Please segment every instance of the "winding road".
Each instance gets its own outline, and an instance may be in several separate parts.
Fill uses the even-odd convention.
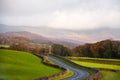
[[[74,75],[68,78],[64,79],[65,80],[82,80],[89,76],[90,74],[86,71],[82,71],[84,70],[77,69],[64,63],[65,62],[61,62],[61,61],[54,58],[50,56],[47,56],[49,60],[50,60],[56,64],[57,64],[65,68],[67,68],[74,72]]]

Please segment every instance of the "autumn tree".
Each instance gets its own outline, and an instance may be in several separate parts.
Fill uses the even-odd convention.
[[[102,58],[120,58],[120,41],[116,41],[108,39],[106,40],[105,40],[91,44],[89,44],[81,45],[73,49],[74,55],[75,53],[79,54],[79,56],[91,57]]]

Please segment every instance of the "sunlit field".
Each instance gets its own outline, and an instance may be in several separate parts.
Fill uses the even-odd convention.
[[[6,50],[0,49],[0,79],[11,80],[32,80],[36,78],[47,76],[48,76],[62,72],[62,70],[55,68],[45,65],[42,63],[42,59],[35,56],[29,53],[25,52],[10,50]]]
[[[119,80],[120,78],[119,74],[120,76],[120,72],[109,71],[112,70],[116,70],[116,71],[120,70],[120,64],[119,66],[120,61],[117,59],[107,59],[109,60],[105,59],[103,59],[97,58],[99,59],[95,58],[96,59],[92,58],[83,58],[77,57],[79,58],[75,57],[77,58],[73,57],[73,59],[72,57],[68,59],[72,59],[71,60],[72,61],[80,65],[93,68],[101,68],[100,71],[101,72],[103,76],[102,80]],[[102,69],[106,69],[107,70],[102,70]],[[108,62],[112,61],[111,62],[111,63]],[[103,60],[103,64],[102,62]],[[114,63],[115,61],[115,65]]]
[[[110,64],[104,64],[100,63],[88,62],[81,61],[75,60],[71,60],[74,62],[83,66],[85,66],[95,68],[103,68],[116,70],[120,70],[120,65],[116,65],[112,64],[114,65]]]

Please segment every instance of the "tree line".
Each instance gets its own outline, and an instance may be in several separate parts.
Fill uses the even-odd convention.
[[[89,43],[75,47],[74,49],[71,49],[62,45],[58,44],[55,44],[51,47],[53,47],[53,49],[52,53],[57,55],[64,56],[73,56],[82,57],[86,57],[101,58],[116,58],[120,59],[120,41],[117,41],[108,39],[106,40],[105,40],[91,44]]]
[[[62,56],[72,56],[87,57],[102,58],[116,58],[120,59],[120,41],[118,41],[107,39],[108,40],[99,41],[101,42],[91,43],[93,44],[89,43],[82,45],[80,45],[72,49],[70,49],[70,48],[63,45],[57,44],[53,44],[51,50],[52,54],[54,54]],[[25,51],[38,54],[45,54],[49,53],[49,48],[51,45],[44,44],[47,46],[41,45],[43,44],[36,43],[26,38],[22,37],[6,37],[0,36],[0,44],[6,44],[10,45],[10,49]]]
[[[105,40],[91,44],[87,44],[78,46],[72,50],[72,55],[75,56],[89,57],[100,58],[120,58],[120,41],[118,41],[107,39],[109,40]]]
[[[45,54],[49,53],[49,46],[51,45],[44,44],[40,44],[32,41],[27,38],[21,37],[11,36],[13,37],[8,37],[0,36],[0,44],[5,45],[9,45],[10,46],[9,49],[21,51],[24,51],[36,54]]]

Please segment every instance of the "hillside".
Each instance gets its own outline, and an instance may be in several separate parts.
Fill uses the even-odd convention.
[[[76,64],[84,66],[93,68],[97,68],[100,72],[101,74],[102,72],[102,76],[103,75],[101,80],[119,80],[120,78],[119,74],[120,75],[119,69],[120,71],[120,63],[119,65],[120,61],[119,59],[113,59],[99,58],[95,58],[81,57],[70,57],[69,59],[73,62],[77,63]]]
[[[62,39],[64,40],[55,38],[45,37],[41,35],[29,32],[25,31],[21,31],[19,32],[10,32],[0,33],[0,36],[7,37],[24,37],[29,39],[35,42],[39,43],[52,44],[61,44],[68,47],[73,48],[79,45],[78,42],[71,40],[66,40]]]
[[[120,32],[119,34],[120,29],[119,27],[117,28],[104,27],[102,25],[101,28],[87,29],[83,30],[85,29],[82,30],[78,29],[69,30],[71,29],[58,29],[45,26],[12,26],[8,25],[0,24],[0,30],[1,34],[3,32],[13,32],[26,31],[36,33],[40,35],[51,37],[55,39],[61,40],[67,42],[67,41],[73,43],[75,43],[79,45],[87,42],[89,43],[93,42],[91,43],[106,39],[111,39],[111,38],[113,39],[120,40]]]
[[[107,39],[109,40],[105,40],[98,42],[90,44],[81,45],[73,49],[73,55],[85,57],[89,57],[102,58],[116,58],[120,59],[120,41],[112,40]]]
[[[0,79],[3,80],[9,80],[7,79],[12,80],[31,80],[42,77],[47,76],[54,74],[56,74],[62,72],[62,70],[48,66],[47,66],[42,63],[42,59],[35,56],[26,52],[17,51],[9,50],[4,50],[0,49]]]
[[[12,32],[0,33],[1,36],[8,37],[24,37],[34,41],[40,40],[38,41],[42,43],[42,42],[46,43],[44,42],[49,42],[49,38],[44,37],[40,35],[29,32],[25,31],[22,31],[18,32]]]
[[[31,43],[34,42],[29,39],[24,37],[20,37],[12,36],[10,37],[0,36],[0,44],[6,44],[11,45],[17,43],[25,44],[27,43]]]
[[[42,54],[40,53],[45,53],[43,50],[47,49],[46,53],[50,52],[49,51],[49,47],[52,45],[46,44],[42,44],[34,42],[31,40],[27,38],[23,37],[16,37],[12,36],[10,37],[0,36],[0,48],[8,48],[13,50],[26,51],[31,53]],[[8,46],[10,47],[7,47]]]

